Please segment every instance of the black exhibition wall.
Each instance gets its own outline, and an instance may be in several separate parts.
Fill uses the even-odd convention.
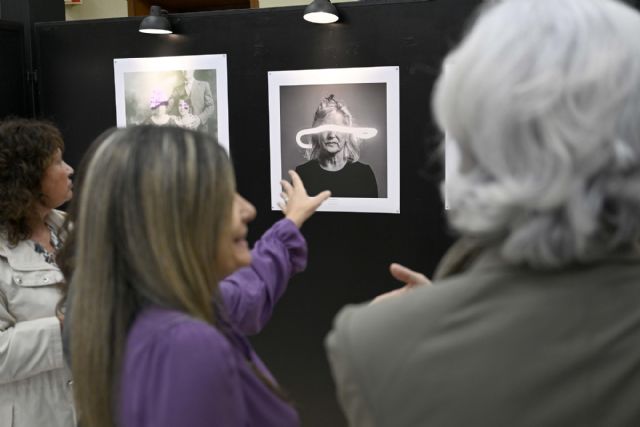
[[[37,80],[37,73],[33,71],[34,42],[33,37],[34,23],[44,21],[65,21],[65,8],[63,2],[44,0],[0,0],[0,19],[22,24],[19,29],[23,34],[19,53],[13,49],[12,53],[17,53],[12,57],[7,57],[7,61],[1,61],[2,67],[13,67],[12,61],[20,62],[25,69],[18,75],[13,75],[14,79],[9,81],[12,86],[17,83],[20,87],[11,87],[11,90],[25,90],[26,106],[19,115],[33,116],[37,110],[34,91]],[[0,50],[0,55],[5,55],[8,51]],[[19,114],[14,110],[10,110],[12,114]],[[20,56],[20,61],[16,59]],[[3,91],[0,95],[5,95]]]
[[[0,119],[7,116],[29,116],[27,90],[26,86],[27,70],[25,62],[25,56],[23,26],[21,23],[4,20],[0,20]]]
[[[302,19],[303,7],[174,14],[170,17],[176,34],[168,36],[138,34],[139,18],[131,18],[35,24],[36,64],[38,71],[40,116],[57,122],[66,137],[66,160],[75,166],[93,138],[116,123],[113,58],[125,58],[226,53],[228,76],[230,148],[238,180],[238,190],[256,206],[258,214],[250,234],[252,242],[282,215],[270,210],[269,123],[267,75],[268,71],[380,66],[398,66],[400,70],[400,156],[401,214],[317,213],[303,228],[310,250],[308,269],[294,278],[264,332],[252,339],[257,351],[295,401],[305,426],[345,426],[334,396],[334,391],[322,344],[337,310],[345,304],[363,302],[398,285],[387,273],[390,262],[400,262],[430,275],[452,238],[446,227],[438,187],[442,169],[437,159],[440,137],[430,118],[430,93],[444,54],[456,43],[478,0],[412,1],[368,1],[338,4],[341,20],[331,25],[310,24]]]

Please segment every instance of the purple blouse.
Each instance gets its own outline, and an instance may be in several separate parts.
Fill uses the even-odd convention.
[[[289,220],[283,219],[272,226],[254,246],[252,264],[236,272],[219,284],[230,324],[230,330],[225,337],[217,328],[181,312],[157,307],[149,307],[139,314],[129,332],[123,362],[119,402],[119,418],[121,427],[208,426],[269,426],[286,427],[299,425],[299,418],[293,407],[271,392],[250,368],[247,357],[269,378],[273,378],[243,335],[258,333],[270,318],[274,305],[284,292],[290,277],[305,268],[307,256],[306,242],[295,225]]]

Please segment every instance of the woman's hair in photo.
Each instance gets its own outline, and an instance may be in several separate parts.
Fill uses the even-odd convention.
[[[613,0],[512,0],[492,3],[481,15],[464,40],[446,59],[434,94],[433,105],[437,121],[459,148],[462,162],[447,183],[450,222],[463,234],[499,244],[502,257],[512,263],[524,263],[536,267],[554,267],[595,260],[615,250],[633,245],[640,235],[640,42],[640,15],[630,7]]]
[[[191,103],[189,98],[188,97],[186,98],[180,98],[178,101],[178,107],[180,112],[180,109],[187,110],[191,113],[192,109]]]
[[[326,116],[332,112],[338,112],[344,117],[345,125],[350,127],[354,125],[353,117],[347,106],[342,102],[337,100],[332,93],[329,96],[322,99],[315,112],[312,125],[314,127],[319,126]],[[347,161],[352,162],[358,161],[360,154],[360,142],[358,138],[352,134],[348,134],[344,150]],[[312,147],[304,152],[307,160],[317,159],[322,152],[322,148],[319,134],[311,134],[311,141]]]
[[[154,110],[163,105],[168,107],[169,101],[169,97],[164,90],[160,89],[153,89],[149,102],[150,109]]]
[[[222,278],[217,263],[222,238],[228,231],[235,189],[235,182],[231,164],[224,150],[211,136],[175,127],[138,126],[110,131],[105,138],[98,139],[90,150],[90,158],[83,165],[81,186],[74,206],[76,217],[72,227],[71,269],[71,358],[74,377],[74,392],[80,420],[83,425],[98,427],[116,425],[119,374],[128,330],[140,308],[148,304],[179,310],[213,325],[217,324],[219,314],[215,312],[218,281]]]
[[[36,209],[38,205],[44,199],[41,191],[44,172],[51,163],[56,150],[64,151],[64,144],[62,136],[58,128],[51,123],[45,121],[20,118],[10,118],[0,122],[0,231],[11,245],[16,245],[21,241],[29,238],[31,231],[28,224],[30,219],[37,214]]]

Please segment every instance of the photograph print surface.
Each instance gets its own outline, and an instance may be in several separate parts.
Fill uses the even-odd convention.
[[[280,179],[288,179],[287,170],[295,170],[302,178],[310,195],[327,189],[332,191],[332,197],[319,209],[326,211],[399,213],[399,122],[398,67],[360,68],[284,71],[269,73],[270,142],[271,146],[271,190],[272,209],[277,210],[280,197]]]
[[[150,58],[114,58],[114,71],[116,98],[117,126],[122,127],[140,124],[167,125],[174,125],[211,134],[229,151],[227,83],[226,55],[198,55],[193,56],[158,57]]]

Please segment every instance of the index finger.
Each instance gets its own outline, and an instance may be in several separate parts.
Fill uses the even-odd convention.
[[[428,279],[422,274],[408,268],[400,264],[396,263],[392,263],[390,266],[390,272],[392,276],[396,279],[409,285],[423,284],[430,283]]]
[[[288,172],[291,178],[293,186],[295,187],[302,186],[304,189],[304,185],[301,178],[300,177],[294,170],[289,170]]]
[[[406,267],[397,263],[393,263],[389,265],[389,270],[391,274],[395,279],[403,282],[407,282],[411,275],[412,271]]]
[[[320,205],[321,204],[330,197],[331,197],[331,193],[329,190],[325,190],[313,197],[311,198],[319,200],[318,201]]]
[[[288,193],[292,190],[292,186],[291,185],[288,181],[284,180],[281,180],[280,182],[281,186],[286,193]]]

